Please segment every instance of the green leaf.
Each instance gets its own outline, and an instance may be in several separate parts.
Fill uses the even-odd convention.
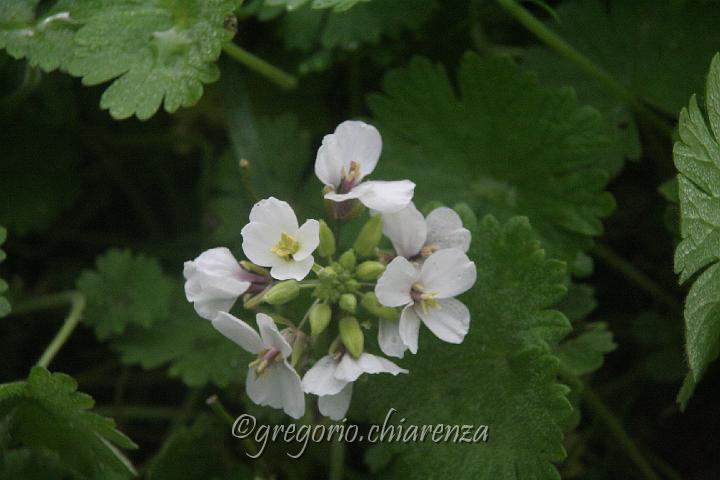
[[[231,468],[225,451],[225,440],[228,434],[228,427],[224,423],[220,425],[213,419],[205,415],[200,415],[191,427],[182,427],[172,434],[156,457],[152,461],[148,471],[148,480],[203,480],[219,478]],[[227,478],[252,478],[252,471],[243,465],[242,470],[237,470],[234,476]]]
[[[170,297],[172,290],[172,283],[163,273],[157,260],[141,255],[133,255],[130,251],[113,249],[96,259],[96,270],[84,270],[77,282],[77,288],[85,295],[87,302],[85,313],[85,320],[94,327],[97,337],[102,340],[123,333],[128,325],[135,324],[148,328],[155,322],[168,317]]]
[[[11,311],[11,306],[8,300],[2,295],[7,291],[8,287],[7,283],[2,279],[0,277],[0,318],[7,316]],[[0,226],[0,246],[2,246],[6,240],[7,236],[7,231],[4,227]],[[6,253],[0,248],[0,263],[4,261],[6,257]]]
[[[139,364],[146,369],[153,369],[169,364],[169,374],[174,377],[178,377],[190,387],[199,387],[211,383],[223,388],[232,383],[240,383],[244,379],[250,357],[246,352],[217,332],[208,321],[197,316],[191,304],[187,302],[181,292],[177,289],[170,315],[148,328],[137,326],[129,327],[124,335],[113,340],[112,348],[120,353],[122,362],[128,364]]]
[[[43,449],[18,448],[18,449],[4,451],[0,456],[0,478],[7,480],[36,480],[59,479],[71,478],[72,471],[64,467],[60,458],[55,452]]]
[[[607,325],[601,322],[589,323],[577,336],[562,342],[554,352],[561,362],[563,369],[576,376],[589,374],[599,369],[604,361],[604,355],[614,350],[618,346],[614,343],[612,333],[607,330]]]
[[[89,411],[94,404],[93,398],[77,391],[77,383],[70,376],[59,373],[52,374],[42,367],[34,367],[26,381],[0,385],[0,415],[4,420],[11,444],[53,452],[59,459],[63,467],[71,470],[83,478],[124,473],[135,474],[133,467],[117,448],[132,449],[137,447],[132,441],[116,429],[113,420],[95,414]]]
[[[230,40],[232,33],[223,24],[237,5],[236,0],[122,0],[118,1],[104,0],[62,0],[37,21],[29,15],[30,5],[12,11],[13,16],[0,34],[0,42],[14,58],[25,58],[47,71],[59,68],[81,78],[84,85],[95,85],[114,80],[101,97],[101,108],[108,109],[114,118],[123,119],[135,115],[140,119],[150,118],[163,104],[166,111],[173,113],[179,108],[194,105],[202,96],[204,84],[217,80],[219,71],[215,63],[220,54],[223,43]]]
[[[607,172],[596,167],[607,143],[603,134],[598,113],[589,107],[579,107],[571,90],[550,90],[540,87],[534,76],[522,72],[511,60],[504,58],[483,58],[469,52],[463,57],[457,77],[459,92],[455,90],[443,67],[417,57],[407,67],[388,73],[383,82],[385,94],[370,96],[369,103],[384,139],[383,158],[378,165],[377,178],[412,178],[417,184],[416,202],[428,201],[431,194],[448,204],[460,197],[478,211],[506,218],[519,214],[527,215],[551,255],[569,261],[591,245],[591,237],[603,232],[601,219],[612,211],[614,202],[610,194],[604,191],[608,178]]]
[[[305,51],[314,51],[321,47],[325,49],[342,48],[348,50],[356,50],[361,44],[377,44],[383,36],[397,37],[401,32],[418,28],[430,18],[438,6],[435,1],[424,1],[419,4],[413,0],[374,0],[370,3],[360,3],[348,11],[340,11],[325,12],[304,7],[288,12],[282,20],[281,31],[287,48]]]
[[[393,377],[374,376],[365,387],[358,386],[354,406],[369,411],[372,421],[381,423],[389,408],[396,407],[395,421],[406,418],[405,426],[430,424],[489,425],[489,442],[476,444],[463,444],[423,442],[382,444],[374,449],[393,449],[396,455],[391,464],[388,478],[459,479],[487,480],[560,478],[554,464],[565,459],[560,422],[572,412],[565,395],[569,389],[556,381],[559,362],[550,350],[570,329],[569,321],[559,312],[550,308],[565,294],[566,273],[563,262],[547,259],[526,218],[516,217],[501,225],[493,217],[485,217],[474,233],[470,256],[478,266],[477,285],[464,297],[472,316],[469,333],[462,344],[453,345],[439,341],[426,330],[421,332],[421,344],[417,355],[404,358],[400,363],[410,370],[410,374]],[[370,454],[376,468],[379,462],[376,455]]]
[[[680,274],[681,284],[696,275],[685,301],[686,351],[693,382],[699,382],[708,366],[720,353],[720,262],[720,169],[720,55],[716,55],[713,59],[707,81],[706,99],[707,121],[701,112],[695,95],[691,98],[689,107],[681,110],[679,128],[680,140],[675,144],[673,154],[678,173],[682,240],[675,251],[675,271]]]
[[[577,66],[561,57],[553,51],[544,47],[531,47],[521,53],[522,65],[529,70],[536,72],[544,85],[555,87],[563,87],[572,86],[577,95],[579,102],[592,106],[597,109],[602,116],[602,124],[603,132],[610,140],[605,150],[605,154],[600,157],[600,164],[613,176],[619,173],[623,167],[626,159],[639,160],[641,153],[641,143],[638,129],[632,109],[606,91],[603,86],[580,70]]]
[[[716,2],[701,1],[611,0],[581,0],[563,2],[556,10],[562,22],[549,21],[548,25],[588,58],[605,69],[640,98],[669,115],[675,115],[685,103],[690,95],[701,88],[708,63],[720,45],[720,35],[716,20],[720,14],[720,5]],[[553,52],[530,54],[530,64],[551,78],[564,81],[576,78],[571,72],[574,66]],[[578,96],[609,115],[615,113],[617,120],[627,116],[622,103],[608,98],[609,94],[591,82],[581,82],[578,87]],[[615,139],[621,141],[630,154],[637,148],[634,128],[629,124],[628,135],[618,132]]]
[[[349,9],[358,3],[371,1],[369,0],[313,0],[310,4],[313,9],[321,9],[332,8],[336,11],[344,11]],[[310,0],[267,0],[266,4],[270,6],[279,6],[287,8],[289,10],[295,9],[310,2]]]

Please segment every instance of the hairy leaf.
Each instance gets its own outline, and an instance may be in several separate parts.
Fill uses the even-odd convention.
[[[547,24],[586,56],[609,72],[634,93],[655,107],[674,116],[685,103],[690,94],[701,87],[708,63],[720,45],[720,32],[717,28],[716,19],[720,13],[720,4],[711,1],[635,0],[630,2],[622,0],[580,0],[563,2],[556,10],[561,22],[551,21]],[[569,81],[576,76],[567,73],[575,67],[553,52],[531,54],[531,65],[547,74],[548,78],[566,77]],[[581,82],[578,95],[595,106],[594,100],[609,96],[593,82]],[[619,119],[625,115],[621,103],[607,98],[598,103],[599,109],[612,115],[613,110]],[[621,140],[630,153],[635,150],[636,139],[618,132],[617,140]]]
[[[602,365],[604,361],[604,355],[614,350],[618,346],[614,343],[612,333],[607,328],[606,324],[599,322],[588,324],[577,336],[566,341],[559,345],[555,352],[565,370],[577,376],[589,374],[599,369]]]
[[[11,444],[53,452],[59,459],[63,467],[71,470],[83,478],[125,473],[135,474],[133,467],[117,448],[130,449],[137,448],[132,441],[116,429],[112,420],[89,412],[95,401],[89,396],[77,391],[77,383],[70,376],[59,373],[52,374],[42,367],[34,367],[26,381],[0,385],[0,418],[4,419],[4,429],[8,432]]]
[[[371,1],[369,0],[293,0],[267,0],[266,3],[271,6],[282,6],[290,10],[297,8],[310,2],[312,8],[317,9],[332,8],[336,11],[342,11],[347,10],[359,3]]]
[[[369,410],[372,420],[380,423],[390,407],[398,409],[393,420],[408,419],[404,426],[430,424],[489,425],[489,437],[486,443],[471,444],[435,443],[428,441],[416,443],[387,443],[374,449],[392,449],[396,455],[391,461],[389,478],[512,479],[560,478],[553,463],[562,461],[565,455],[561,442],[563,437],[560,423],[572,410],[565,396],[568,389],[555,380],[559,362],[550,350],[571,328],[563,313],[550,309],[565,293],[565,268],[562,262],[547,259],[526,218],[516,217],[501,225],[493,217],[485,217],[474,233],[470,255],[478,266],[477,285],[464,297],[472,314],[470,330],[462,345],[453,345],[439,341],[426,330],[421,330],[421,345],[417,354],[403,359],[400,363],[411,371],[407,376],[373,378],[368,389],[360,389],[353,405]]]
[[[675,271],[680,274],[680,282],[684,282],[696,275],[685,302],[686,349],[691,375],[688,382],[695,384],[701,379],[709,363],[720,354],[720,181],[720,56],[716,55],[713,59],[707,81],[706,98],[707,121],[701,111],[695,96],[691,98],[689,106],[681,111],[679,129],[680,140],[675,144],[673,155],[678,174],[682,240],[678,246],[675,255]],[[681,395],[682,404],[688,400],[689,395]]]
[[[407,67],[388,73],[383,82],[384,94],[370,96],[369,104],[383,135],[385,150],[376,177],[412,178],[418,184],[417,195],[421,202],[430,193],[445,201],[462,198],[476,209],[504,218],[519,214],[527,215],[551,255],[569,261],[591,244],[591,237],[603,231],[601,219],[612,211],[614,202],[610,194],[604,191],[608,178],[607,171],[595,167],[606,144],[598,113],[589,107],[579,107],[571,90],[548,90],[540,87],[533,76],[523,72],[507,58],[484,59],[469,52],[462,60],[457,77],[459,88],[457,94],[443,67],[417,57]]]
[[[189,386],[197,387],[212,383],[220,387],[225,387],[231,383],[238,383],[244,378],[250,358],[246,352],[217,332],[208,321],[198,317],[193,308],[184,298],[180,291],[176,291],[170,315],[148,328],[133,326],[124,335],[113,340],[112,347],[120,353],[122,361],[127,364],[139,364],[146,369],[151,369],[169,365],[169,374],[174,377],[178,377]]]
[[[150,118],[163,104],[166,111],[173,112],[179,108],[194,105],[202,96],[204,84],[216,81],[220,73],[215,64],[223,45],[233,34],[224,27],[224,22],[237,5],[236,0],[146,0],[142,1],[132,0],[62,0],[41,18],[33,19],[31,1],[23,8],[13,8],[8,22],[0,27],[0,45],[16,58],[25,58],[47,71],[59,68],[81,78],[86,86],[114,81],[102,95],[101,108],[108,109],[114,118],[122,119],[135,115],[140,119]]]
[[[113,249],[96,259],[96,270],[84,270],[77,282],[78,289],[86,296],[87,304],[84,317],[95,329],[97,337],[102,340],[121,333],[131,324],[137,324],[147,328],[157,321],[168,318],[172,282],[164,275],[160,266],[156,260],[142,255],[134,255],[128,250],[121,251]]]

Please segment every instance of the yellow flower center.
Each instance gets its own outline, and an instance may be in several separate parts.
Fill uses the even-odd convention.
[[[299,250],[300,246],[299,242],[292,236],[284,232],[282,232],[280,239],[275,246],[271,248],[271,251],[284,259],[289,260],[291,256]]]
[[[419,303],[423,312],[427,312],[428,310],[433,309],[441,308],[439,301],[436,298],[439,292],[425,292],[423,287],[420,283],[416,283],[412,285],[411,296],[416,303]]]

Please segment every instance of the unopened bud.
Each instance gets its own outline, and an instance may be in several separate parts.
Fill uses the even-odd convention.
[[[266,303],[273,305],[280,305],[289,302],[298,296],[300,290],[298,282],[294,280],[288,280],[279,283],[274,286],[265,294],[263,298]]]
[[[311,309],[309,316],[309,320],[311,328],[311,335],[314,337],[319,335],[326,329],[330,322],[332,314],[331,306],[323,303],[316,303]]]
[[[453,209],[458,215],[462,221],[464,227],[473,232],[476,229],[478,222],[476,214],[468,204],[463,202],[464,203],[459,203],[454,206]]]
[[[368,282],[376,280],[382,275],[385,270],[385,265],[377,261],[365,261],[358,266],[356,270],[356,275],[359,280]]]
[[[244,269],[250,272],[263,276],[270,277],[270,274],[268,270],[253,263],[242,259],[239,263]]]
[[[356,296],[351,293],[345,293],[340,296],[339,307],[343,310],[349,313],[354,314],[356,310],[357,306],[357,300]]]
[[[332,267],[327,267],[320,269],[317,274],[319,279],[322,281],[334,281],[337,277],[337,271]]]
[[[369,257],[373,255],[382,237],[383,221],[381,215],[377,214],[378,215],[372,215],[362,228],[352,248],[362,257]]]
[[[319,255],[324,258],[327,258],[335,254],[336,248],[336,242],[335,237],[331,230],[325,221],[321,219],[319,222],[320,226],[319,233],[320,243],[319,241],[318,251]]]
[[[389,320],[396,320],[400,317],[398,311],[394,308],[383,306],[379,301],[374,292],[366,292],[361,301],[361,305],[370,313],[382,319]]]
[[[352,249],[343,253],[338,260],[338,262],[344,269],[349,270],[353,270],[356,265],[356,258],[355,254]]]
[[[349,279],[351,280],[346,281],[344,285],[345,285],[346,291],[351,292],[356,292],[360,290],[360,284],[357,280],[353,279]]]
[[[358,320],[354,317],[345,317],[340,320],[339,325],[340,337],[347,350],[352,356],[357,358],[362,354],[364,347],[364,336]]]

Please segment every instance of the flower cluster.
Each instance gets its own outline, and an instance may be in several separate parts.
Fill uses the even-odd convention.
[[[215,329],[256,357],[249,365],[245,392],[254,403],[284,410],[290,417],[299,418],[305,413],[305,393],[317,395],[319,412],[335,420],[343,419],[349,407],[354,382],[364,374],[389,373],[393,375],[409,372],[386,358],[365,351],[364,333],[377,324],[379,349],[387,356],[402,358],[407,350],[416,354],[421,323],[444,342],[461,343],[469,329],[470,315],[466,306],[455,297],[470,289],[476,280],[476,267],[466,254],[472,237],[455,211],[441,206],[424,217],[412,202],[415,185],[410,181],[364,181],[377,165],[382,147],[381,135],[373,126],[357,121],[345,121],[323,140],[316,157],[315,172],[324,185],[323,195],[334,233],[325,221],[310,219],[300,225],[290,204],[272,197],[260,201],[252,207],[247,225],[242,229],[242,248],[248,260],[238,262],[227,248],[212,248],[184,266],[186,296],[200,316],[211,321]],[[351,248],[336,256],[342,225],[361,216],[366,208],[371,213]],[[266,309],[297,299],[310,303],[306,315],[298,322]],[[242,296],[244,312],[255,311],[258,331],[229,312]],[[378,249],[383,234],[391,241],[393,251]],[[358,320],[363,315],[377,321]],[[297,371],[305,371],[302,380]]]

